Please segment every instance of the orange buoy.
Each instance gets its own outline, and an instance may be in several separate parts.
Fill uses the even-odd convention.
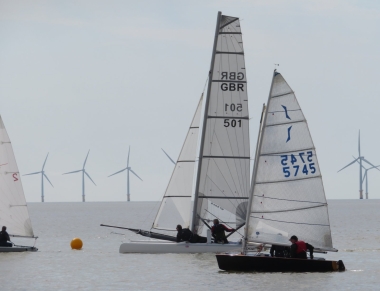
[[[72,240],[70,244],[72,249],[80,250],[82,248],[83,244],[82,240],[79,238],[76,238],[72,239]]]

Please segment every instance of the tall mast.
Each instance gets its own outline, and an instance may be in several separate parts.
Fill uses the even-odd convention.
[[[243,252],[245,253],[246,246],[248,238],[249,222],[251,211],[252,203],[253,201],[254,187],[256,183],[257,174],[257,170],[262,144],[263,139],[262,134],[263,129],[265,128],[267,119],[266,117],[268,113],[269,104],[272,92],[274,82],[274,78],[276,74],[276,70],[274,70],[269,94],[267,104],[265,111],[265,114],[262,115],[262,119],[265,119],[261,121],[259,133],[254,162],[254,167],[252,175],[252,179],[249,198],[248,205],[247,209],[246,222],[244,230]],[[264,104],[263,111],[265,107],[265,105]]]
[[[208,113],[209,103],[211,90],[213,71],[214,66],[216,49],[220,25],[220,21],[223,13],[219,11],[217,15],[217,20],[213,48],[211,61],[209,75],[209,79],[206,99],[204,113],[202,132],[200,147],[199,155],[198,168],[196,182],[195,194],[194,199],[193,212],[191,226],[191,231],[196,232],[195,227],[196,229],[196,219],[198,203],[199,190],[200,186],[200,179],[202,164],[202,159],[203,155],[205,138]]]

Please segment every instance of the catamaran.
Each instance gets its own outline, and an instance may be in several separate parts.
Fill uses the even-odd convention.
[[[199,103],[172,175],[151,230],[129,229],[140,235],[160,240],[140,241],[134,241],[121,244],[119,252],[124,253],[138,252],[143,253],[195,253],[233,251],[241,248],[241,241],[231,242],[224,244],[212,243],[209,223],[216,218],[229,227],[236,229],[236,234],[244,226],[250,185],[250,156],[249,123],[247,84],[243,44],[239,18],[223,15],[219,11],[217,21],[206,95],[204,107],[203,122],[201,127],[202,97]],[[170,233],[175,234],[177,224],[188,227],[196,234],[208,237],[207,243],[192,243],[184,242],[176,243],[176,237]],[[198,136],[201,128],[202,133],[199,148],[199,157],[197,162]],[[192,190],[195,168],[197,168],[194,195]]]
[[[261,248],[269,245],[290,246],[289,238],[293,235],[297,235],[300,239],[314,246],[316,252],[338,252],[333,246],[327,204],[315,147],[309,131],[308,125],[294,93],[281,74],[275,71],[263,120],[260,127],[251,186],[251,194],[249,199],[244,236],[243,246],[241,254],[216,254],[219,268],[223,270],[254,271],[283,272],[308,272],[341,271],[345,269],[343,262],[327,260],[320,258],[308,259],[278,258],[263,254],[252,243],[261,244]]]
[[[11,142],[1,117],[0,118],[0,198],[0,226],[6,226],[10,236],[11,237],[37,238],[34,235],[30,218],[21,181]],[[24,246],[14,245],[11,247],[6,247],[0,246],[0,252],[11,252],[38,251],[34,246]]]

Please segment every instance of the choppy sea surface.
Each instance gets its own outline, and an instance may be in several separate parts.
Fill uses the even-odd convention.
[[[225,290],[380,290],[380,200],[328,200],[334,248],[340,249],[338,253],[329,253],[326,258],[343,260],[347,270],[339,273],[253,273],[227,272],[219,270],[214,254],[122,254],[118,252],[120,244],[131,239],[144,239],[135,234],[122,230],[100,227],[100,223],[149,229],[156,213],[159,203],[152,202],[34,203],[28,205],[35,234],[39,236],[36,246],[40,249],[35,253],[0,253],[0,266],[1,290]],[[84,243],[83,249],[79,251],[71,250],[70,242],[73,237],[80,237]],[[19,238],[18,243],[27,243]],[[34,241],[28,241],[29,245]]]

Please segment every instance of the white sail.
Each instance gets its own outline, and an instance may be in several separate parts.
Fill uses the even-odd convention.
[[[321,174],[314,145],[308,127],[307,122],[300,107],[293,91],[279,73],[275,72],[273,79],[257,155],[255,159],[255,167],[253,175],[252,188],[253,192],[250,203],[251,207],[246,232],[246,236],[250,242],[263,242],[271,244],[289,244],[289,237],[294,235],[320,249],[333,250],[328,211]]]
[[[16,162],[11,142],[8,135],[1,117],[0,118],[0,226],[7,226],[7,230],[10,235],[29,237],[34,237],[32,226],[29,216],[18,168]]]
[[[191,207],[191,200],[194,177],[194,173],[196,158],[200,120],[202,107],[203,95],[202,94],[195,113],[182,148],[171,177],[159,209],[153,224],[153,228],[164,230],[175,230],[177,224],[181,224],[184,227],[189,227]]]
[[[206,103],[201,144],[196,188],[195,193],[192,230],[200,234],[204,225],[203,221],[209,221],[215,218],[220,218],[216,212],[223,209],[225,219],[220,219],[231,227],[238,227],[244,224],[245,220],[250,181],[250,152],[247,86],[243,44],[239,18],[219,14],[218,18],[210,72],[210,79]]]

